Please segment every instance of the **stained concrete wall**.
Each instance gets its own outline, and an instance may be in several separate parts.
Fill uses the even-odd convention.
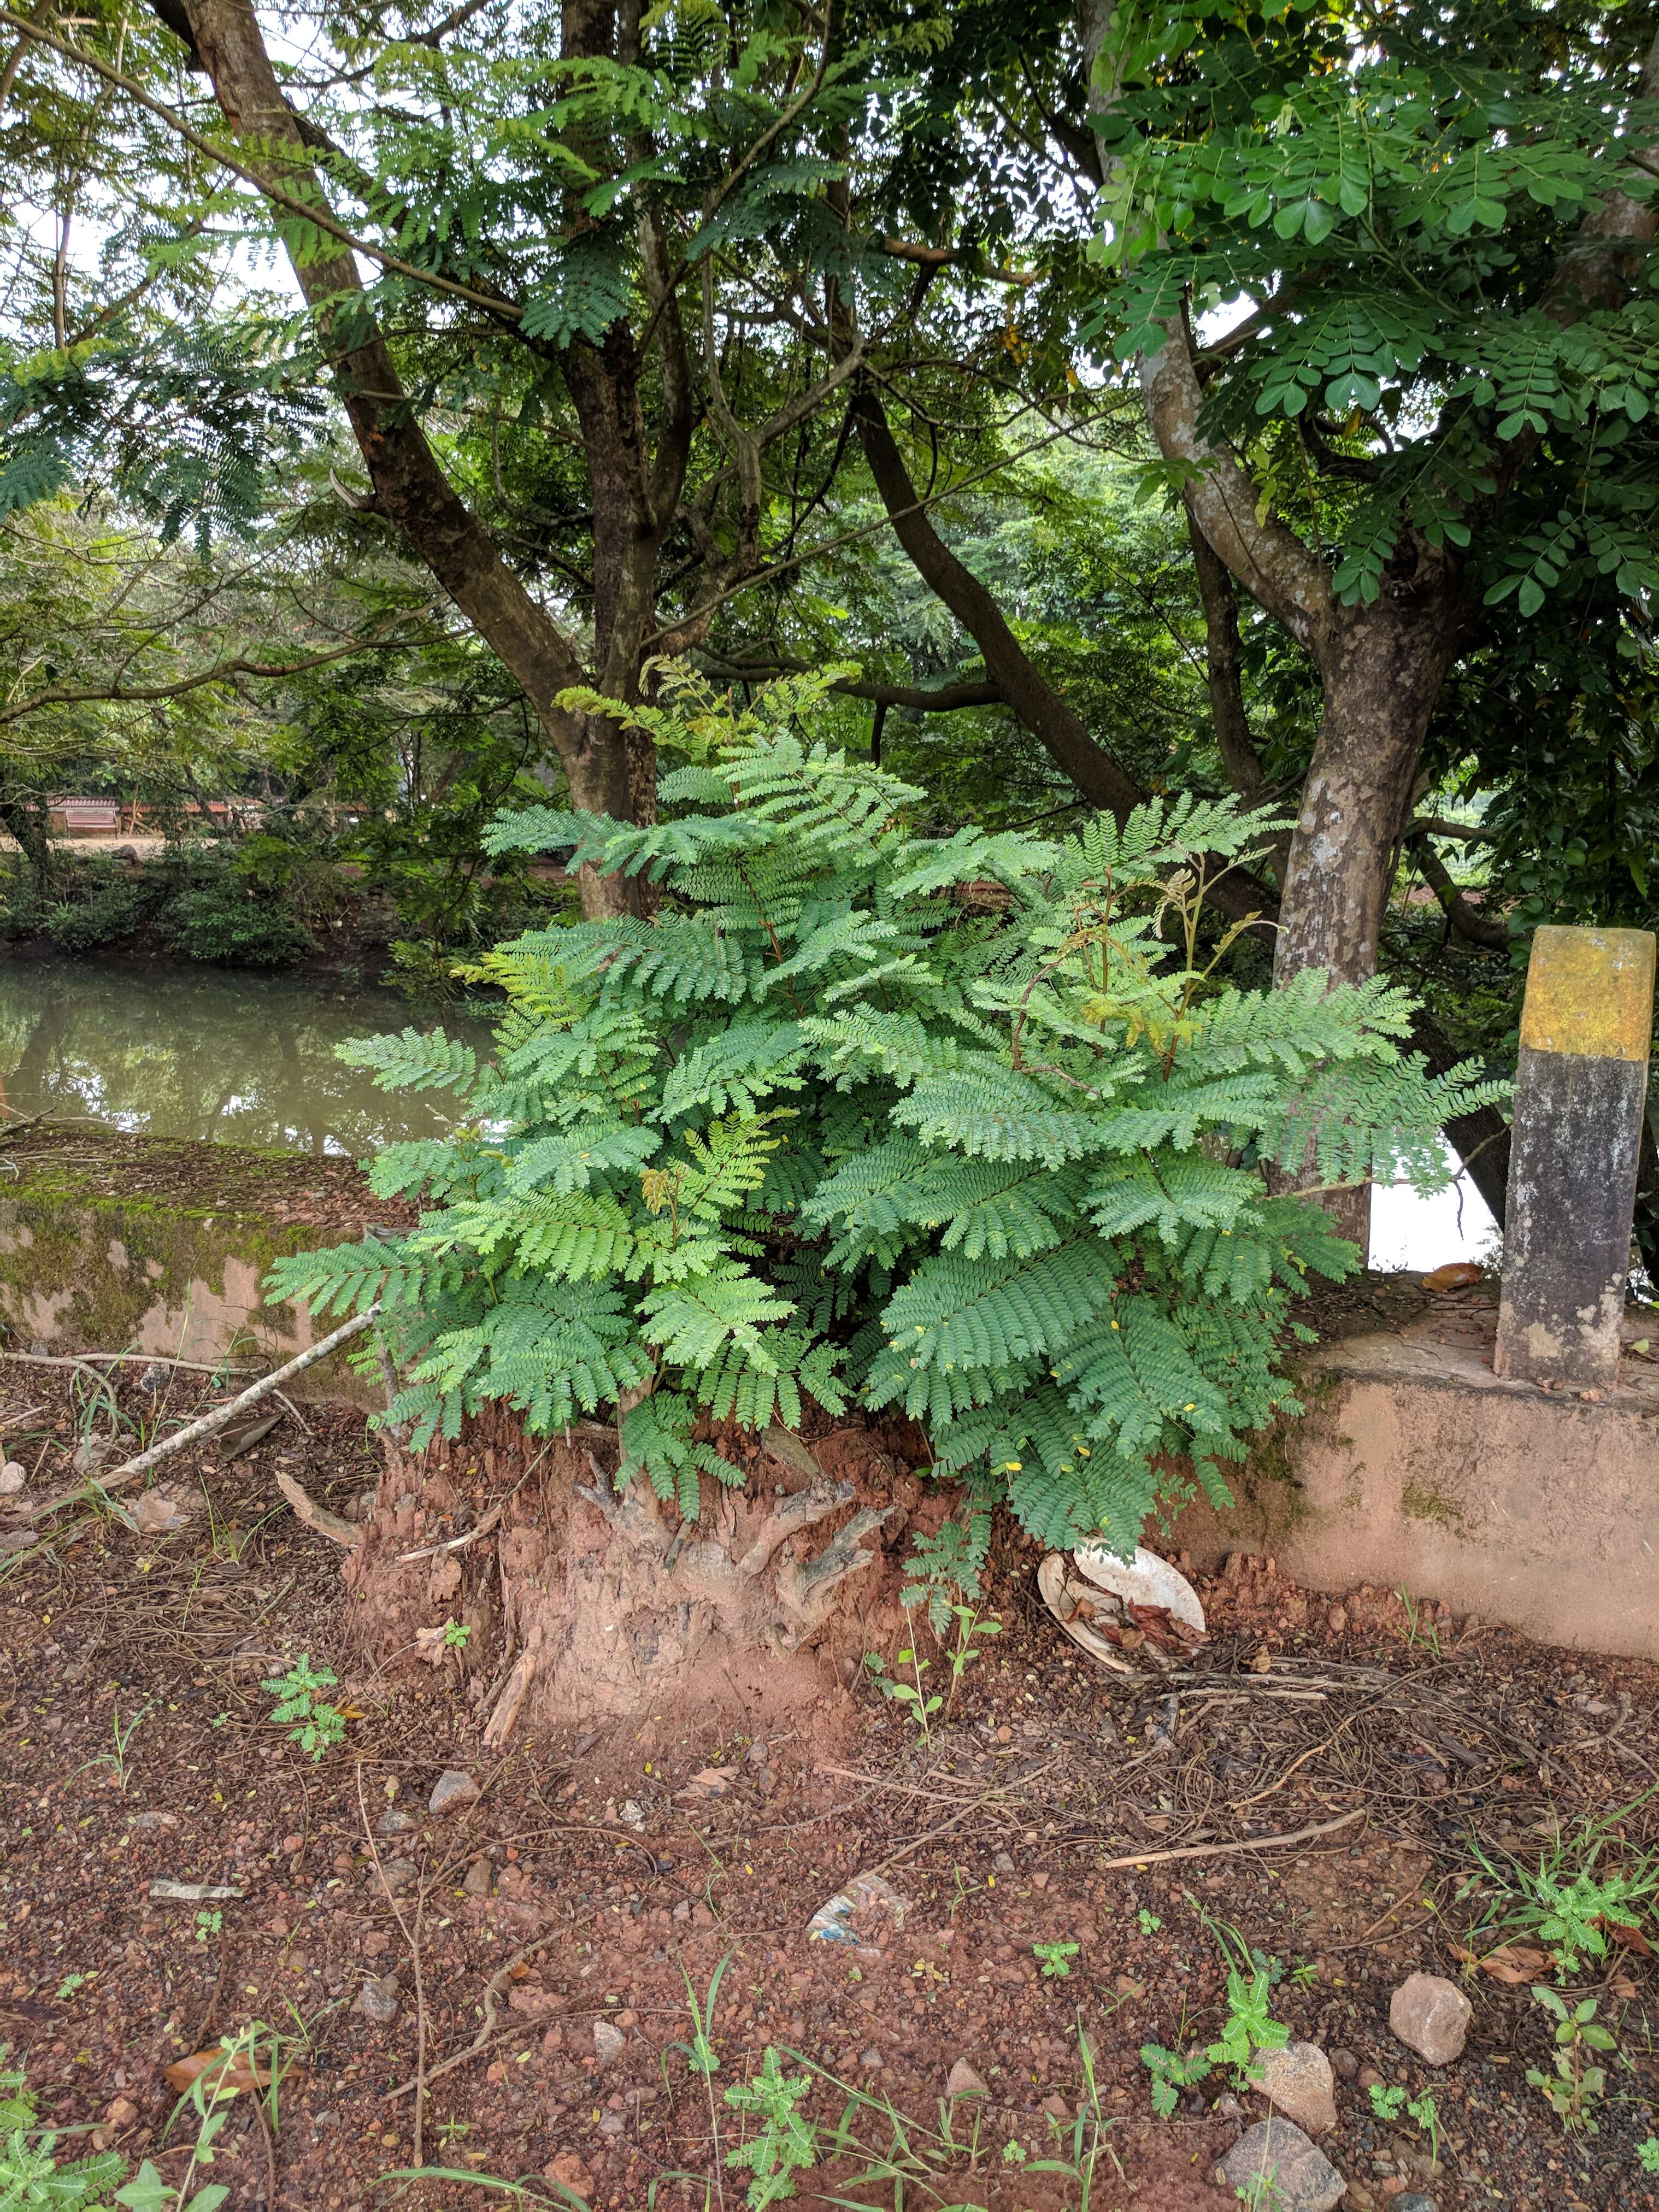
[[[38,1138],[9,1154],[19,1166],[8,1188],[0,1184],[0,1329],[9,1348],[53,1352],[122,1350],[208,1361],[222,1358],[278,1364],[315,1340],[309,1315],[301,1304],[265,1304],[261,1282],[275,1258],[362,1232],[356,1221],[322,1227],[307,1219],[285,1219],[300,1184],[322,1184],[306,1197],[332,1198],[330,1182],[356,1182],[350,1163],[237,1152],[229,1147],[163,1146],[101,1131],[94,1136]],[[362,1382],[337,1354],[297,1380],[301,1393],[382,1404],[380,1385]]]
[[[1227,1471],[1239,1504],[1232,1513],[1196,1504],[1176,1517],[1173,1539],[1206,1570],[1233,1551],[1271,1553],[1297,1578],[1320,1590],[1343,1594],[1363,1583],[1397,1588],[1514,1627],[1539,1640],[1589,1650],[1659,1658],[1659,1370],[1626,1354],[1619,1387],[1600,1396],[1558,1393],[1493,1376],[1488,1346],[1439,1342],[1427,1328],[1349,1339],[1315,1356],[1304,1370],[1305,1416],[1274,1429],[1241,1471]]]

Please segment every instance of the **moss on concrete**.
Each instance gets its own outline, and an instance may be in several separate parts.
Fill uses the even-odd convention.
[[[71,1138],[52,1131],[51,1142],[15,1143],[8,1154],[18,1172],[0,1191],[0,1328],[21,1345],[39,1341],[52,1351],[134,1349],[210,1358],[246,1351],[285,1354],[311,1340],[307,1316],[290,1303],[266,1306],[261,1285],[277,1257],[360,1233],[362,1218],[377,1212],[350,1164],[201,1145],[166,1144],[104,1132]],[[333,1199],[357,1219],[289,1218],[300,1199]]]

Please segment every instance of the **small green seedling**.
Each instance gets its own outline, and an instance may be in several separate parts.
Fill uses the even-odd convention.
[[[1440,2126],[1437,2106],[1431,2093],[1425,2091],[1415,2098],[1409,2098],[1406,2088],[1399,2085],[1371,2083],[1369,2093],[1371,2109],[1376,2117],[1386,2122],[1396,2121],[1403,2111],[1429,2137],[1431,2159],[1437,2165],[1439,2158]]]
[[[1545,1985],[1533,1985],[1532,1995],[1554,2019],[1554,2072],[1528,2068],[1526,2081],[1542,2094],[1569,2133],[1595,2135],[1600,2130],[1592,2109],[1606,2090],[1606,2069],[1601,2065],[1586,2063],[1586,2053],[1617,2051],[1617,2039],[1611,2031],[1596,2022],[1597,2001],[1587,1997],[1571,2008],[1557,1990]]]
[[[450,1620],[444,1624],[443,1645],[446,1650],[464,1650],[467,1646],[472,1634],[471,1626]]]
[[[754,2174],[744,2201],[755,2212],[796,2195],[792,2176],[817,2164],[817,2128],[799,2109],[813,2086],[809,2076],[786,2077],[775,2048],[767,2047],[759,2073],[747,2082],[727,2087],[724,2101],[735,2111],[752,2116],[759,2124],[756,2134],[726,2155],[727,2167],[746,2168]]]
[[[1649,2174],[1659,2174],[1659,2137],[1650,2136],[1638,2145],[1637,2152],[1638,2161],[1643,2171]]]
[[[58,2001],[65,2001],[73,1996],[77,1990],[96,1977],[96,1970],[90,1973],[76,1971],[70,1972],[58,1985],[56,1995]],[[0,2204],[3,2204],[4,2199],[0,2197]]]
[[[1151,2098],[1154,2112],[1161,2118],[1171,2118],[1178,2107],[1181,2092],[1205,2080],[1213,2069],[1209,2054],[1196,2049],[1180,2054],[1152,2043],[1141,2047],[1139,2057],[1152,2076]]]
[[[23,2073],[5,2068],[6,2046],[0,2044],[0,2206],[19,2208],[51,2207],[53,2212],[102,2212],[108,2192],[126,2172],[126,2159],[112,2151],[59,2164],[57,2154],[60,2134],[39,2125],[36,2100]]]
[[[298,1743],[316,1761],[320,1761],[327,1749],[344,1740],[345,1716],[335,1705],[318,1698],[315,1692],[335,1686],[338,1679],[331,1670],[313,1668],[308,1654],[304,1652],[285,1676],[264,1680],[261,1687],[279,1701],[270,1717],[273,1725],[296,1724],[289,1728],[289,1740]]]
[[[1150,1937],[1161,1929],[1163,1923],[1161,1917],[1144,1906],[1138,1909],[1137,1917],[1139,1931],[1144,1937]]]
[[[1044,1978],[1069,1978],[1073,1971],[1070,1960],[1079,1954],[1080,1947],[1076,1942],[1034,1942],[1032,1948]]]
[[[915,1680],[908,1683],[896,1678],[878,1654],[866,1654],[865,1664],[882,1697],[897,1703],[906,1710],[925,1738],[931,1735],[931,1720],[942,1708],[945,1701],[941,1693],[927,1694],[921,1678],[931,1668],[931,1662],[920,1657],[915,1648],[907,1647],[896,1654],[896,1665],[909,1668]]]
[[[216,1909],[203,1909],[197,1913],[195,1923],[195,1941],[204,1944],[222,1933],[223,1921],[222,1912]]]

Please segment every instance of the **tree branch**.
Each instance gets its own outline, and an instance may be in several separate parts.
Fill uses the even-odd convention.
[[[1482,911],[1469,902],[1441,862],[1426,832],[1419,830],[1412,837],[1413,848],[1423,873],[1453,928],[1468,941],[1494,950],[1507,950],[1512,939],[1507,920]]]

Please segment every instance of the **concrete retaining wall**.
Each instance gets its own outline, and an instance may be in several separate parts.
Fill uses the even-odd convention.
[[[1626,1355],[1619,1388],[1600,1397],[1558,1393],[1496,1377],[1480,1346],[1435,1344],[1425,1331],[1351,1339],[1316,1357],[1306,1368],[1305,1417],[1277,1428],[1232,1480],[1238,1509],[1222,1513],[1200,1504],[1176,1517],[1174,1540],[1207,1570],[1232,1551],[1271,1552],[1291,1574],[1316,1589],[1340,1594],[1367,1583],[1438,1600],[1554,1644],[1659,1659],[1659,1370]]]

